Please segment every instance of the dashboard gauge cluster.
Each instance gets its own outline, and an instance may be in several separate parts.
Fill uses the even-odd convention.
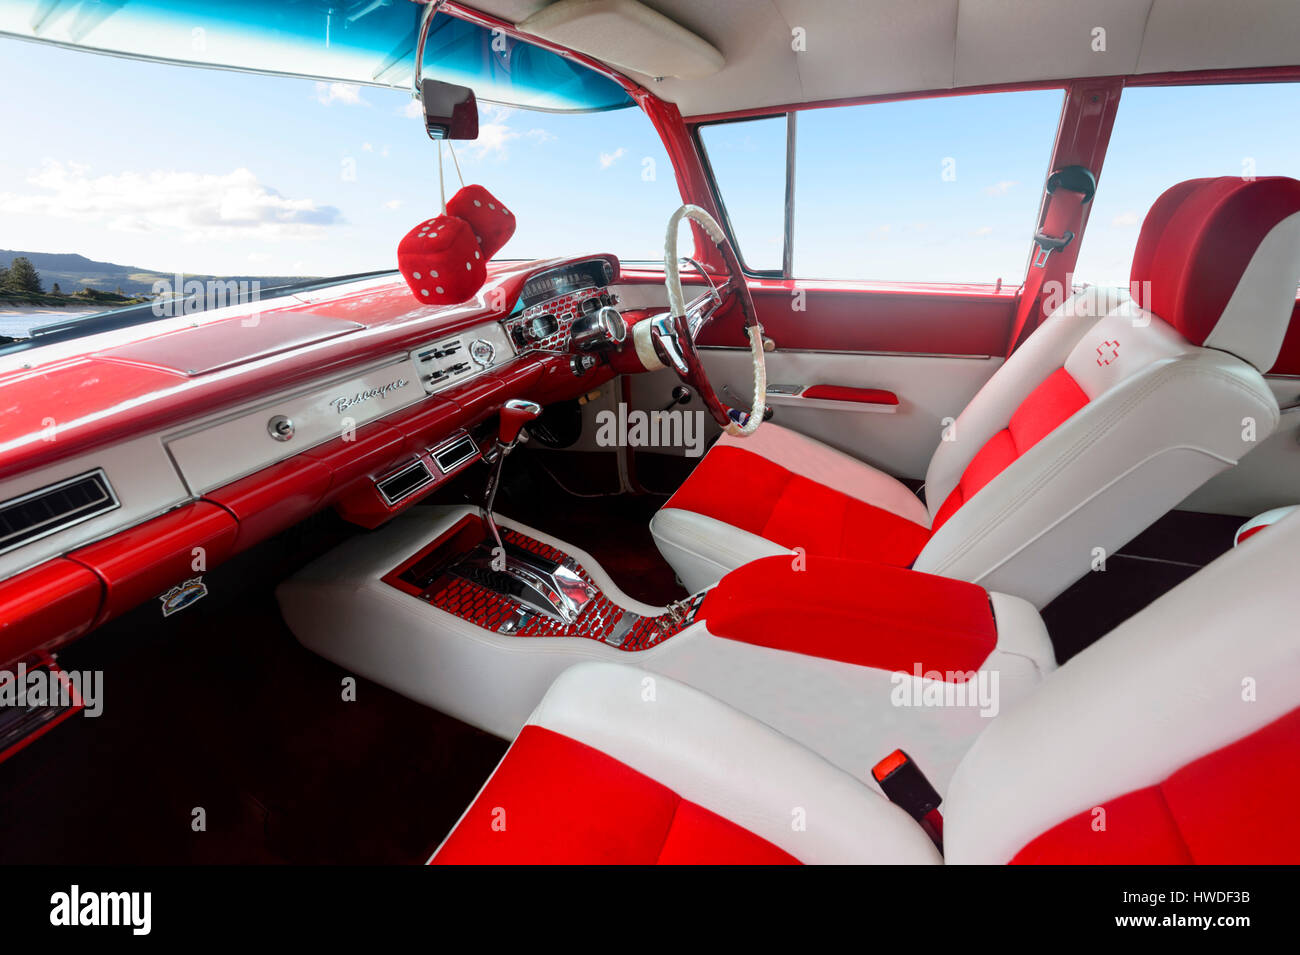
[[[562,295],[527,308],[518,315],[506,320],[505,327],[513,345],[520,353],[534,350],[557,351],[570,351],[573,328],[580,320],[614,304],[614,298],[603,288],[593,288]]]
[[[539,351],[581,354],[619,346],[626,339],[627,327],[616,307],[617,297],[608,290],[617,277],[616,264],[604,258],[596,258],[554,268],[533,276],[524,285],[518,305],[519,311],[503,321],[503,327],[512,346],[520,353]],[[584,368],[595,363],[596,357],[588,354]]]
[[[613,265],[607,259],[594,259],[554,269],[536,275],[525,284],[520,298],[525,312],[535,306],[575,292],[592,289],[601,289],[610,285],[615,277]]]

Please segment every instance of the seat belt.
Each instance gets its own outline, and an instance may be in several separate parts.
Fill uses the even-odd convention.
[[[1073,165],[1057,170],[1048,179],[1046,185],[1047,204],[1042,228],[1034,234],[1035,249],[1025,281],[1022,287],[1007,352],[1007,358],[1039,324],[1042,316],[1036,316],[1031,324],[1030,318],[1038,309],[1052,254],[1067,247],[1081,227],[1085,206],[1095,194],[1095,176],[1083,166]]]
[[[873,766],[872,776],[890,801],[901,808],[914,818],[942,853],[943,847],[942,816],[938,809],[942,799],[914,761],[902,749],[897,749]]]

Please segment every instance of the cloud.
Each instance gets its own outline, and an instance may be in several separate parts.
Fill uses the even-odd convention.
[[[1137,225],[1140,221],[1138,213],[1131,211],[1126,211],[1112,218],[1111,224],[1114,226],[1125,227],[1129,227]]]
[[[1004,180],[984,188],[985,194],[993,196],[1006,195],[1014,186],[1018,185],[1018,181]]]
[[[417,100],[413,98],[400,111],[405,117],[413,119],[423,119],[425,114],[422,104]]]
[[[401,207],[402,203],[402,199],[393,199],[383,203],[382,208],[390,210],[395,210]]]
[[[353,105],[370,106],[369,102],[361,96],[361,89],[359,85],[337,82],[331,83],[315,82],[315,94],[318,102],[326,106],[331,106],[335,103],[340,103],[344,105]]]
[[[625,155],[626,151],[624,147],[619,147],[612,153],[601,152],[599,155],[599,164],[602,169],[606,169],[610,167]]]
[[[312,238],[321,236],[327,227],[344,222],[340,210],[308,198],[290,198],[260,182],[252,171],[242,167],[221,175],[164,170],[92,177],[88,165],[47,160],[41,171],[26,180],[39,191],[26,194],[0,193],[0,205],[13,212],[100,221],[113,231],[160,233],[173,232],[186,240],[233,238]]]
[[[516,111],[505,107],[493,106],[480,115],[479,134],[477,139],[463,144],[458,150],[458,155],[465,156],[473,160],[485,160],[490,158],[500,160],[508,158],[509,153],[508,144],[516,140],[525,139],[537,145],[554,140],[555,136],[544,129],[536,127],[521,129],[512,126],[506,121]]]
[[[993,227],[989,226],[983,226],[973,231],[972,235],[976,237],[981,237],[991,235],[994,231]]]
[[[368,142],[364,142],[361,147],[363,151],[368,152],[373,152],[373,145]]]

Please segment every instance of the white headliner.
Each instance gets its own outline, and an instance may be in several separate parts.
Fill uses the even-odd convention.
[[[654,79],[634,72],[627,75],[673,103],[687,116],[868,95],[1065,78],[1300,64],[1300,3],[1295,0],[643,0],[648,5],[699,34],[722,52],[727,62],[722,71],[700,80]],[[548,0],[467,0],[467,4],[516,24],[548,4]],[[793,27],[806,30],[807,52],[794,53],[791,42]],[[1106,52],[1092,51],[1094,27],[1106,28]]]

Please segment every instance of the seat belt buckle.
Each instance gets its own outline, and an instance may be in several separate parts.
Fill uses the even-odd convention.
[[[1036,268],[1044,268],[1051,253],[1059,251],[1067,246],[1073,240],[1075,233],[1067,230],[1061,237],[1048,235],[1042,232],[1035,233],[1034,240],[1036,244],[1036,249],[1031,265]]]
[[[872,768],[872,776],[890,801],[901,808],[916,820],[942,852],[942,817],[938,809],[942,799],[916,763],[902,749],[896,749]]]

